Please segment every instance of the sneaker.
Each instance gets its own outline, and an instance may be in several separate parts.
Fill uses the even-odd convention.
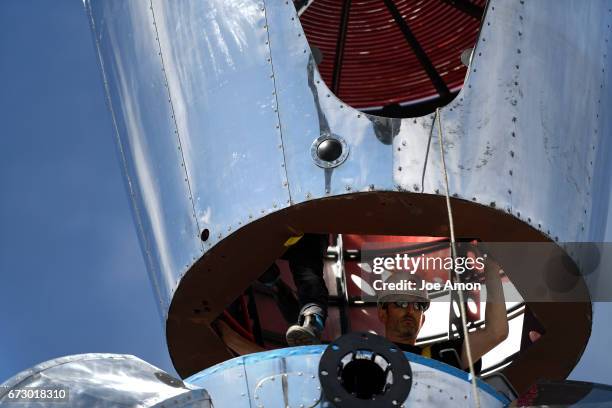
[[[286,333],[286,339],[289,346],[299,346],[320,344],[321,342],[320,337],[323,330],[323,318],[317,314],[310,314],[303,317],[303,323],[291,326]]]

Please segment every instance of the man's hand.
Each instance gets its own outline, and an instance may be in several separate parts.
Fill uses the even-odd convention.
[[[476,361],[507,338],[509,332],[504,295],[500,276],[501,266],[489,255],[476,245],[470,244],[467,250],[468,256],[470,252],[476,257],[484,257],[484,269],[487,298],[486,296],[485,322],[484,327],[468,334],[469,338],[472,360]],[[464,342],[464,347],[462,351],[461,358],[462,368],[467,368],[469,364]]]

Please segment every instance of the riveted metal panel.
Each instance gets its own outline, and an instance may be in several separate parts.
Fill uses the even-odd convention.
[[[185,381],[190,385],[208,390],[214,403],[218,406],[222,407],[227,405],[238,408],[251,408],[251,401],[243,358],[241,357],[211,367],[203,372],[195,374]]]
[[[610,150],[598,129],[605,121],[599,113],[605,80],[604,57],[608,46],[600,32],[609,20],[606,4],[600,1],[586,3],[567,0],[567,7],[551,2],[490,2],[464,87],[456,99],[440,111],[450,188],[453,196],[507,212],[557,241],[591,240],[587,225],[591,216],[601,220],[606,213],[590,214],[592,181],[604,175],[594,174],[596,146]],[[413,119],[393,120],[373,117],[354,110],[336,98],[321,80],[293,6],[286,2],[268,2],[267,7],[287,165],[287,172],[294,202],[357,191],[398,189],[406,191],[442,194],[444,189],[437,125],[432,130],[435,114]],[[331,171],[317,167],[307,152],[312,142],[322,134],[338,135],[349,143],[348,160]],[[535,201],[534,194],[544,196]],[[588,80],[580,80],[587,72]],[[573,222],[564,222],[568,215]]]
[[[604,174],[593,174],[595,150],[605,148],[603,137],[609,137],[598,134],[600,102],[603,91],[603,57],[606,47],[601,31],[610,20],[610,14],[603,11],[610,2],[569,2],[561,8],[550,2],[526,2],[508,11],[516,23],[513,29],[504,24],[499,35],[516,38],[515,55],[522,56],[516,63],[521,65],[514,85],[514,91],[518,100],[517,107],[515,144],[517,153],[512,157],[515,176],[514,214],[529,223],[543,224],[541,229],[556,241],[601,241],[603,236],[598,237],[587,228],[591,218],[605,220],[605,214],[591,212],[593,178],[610,177]]]
[[[331,405],[321,398],[321,385],[319,381],[319,363],[326,346],[306,346],[258,353],[241,357],[222,363],[189,377],[186,381],[196,386],[206,388],[211,394],[213,403],[223,406],[242,406],[241,402],[246,395],[252,407],[326,407]],[[407,406],[466,407],[475,406],[467,373],[434,360],[412,354],[406,353],[414,376],[411,390],[403,405]],[[482,407],[500,407],[505,405],[508,401],[485,383],[478,379],[478,391]],[[215,389],[219,397],[214,396]]]
[[[155,0],[152,4],[168,83],[180,136],[199,226],[201,230],[208,229],[209,238],[203,243],[206,249],[242,226],[289,204],[289,195],[285,174],[281,132],[277,108],[274,72],[269,49],[268,27],[264,5],[261,1],[229,1],[225,0],[168,2]]]
[[[352,192],[393,189],[391,165],[392,161],[391,142],[401,123],[397,119],[375,118],[357,111],[338,99],[323,82],[317,70],[293,4],[285,1],[267,1],[266,6],[270,28],[270,41],[277,84],[279,105],[289,183],[293,202],[296,203],[329,195],[347,194]],[[345,140],[348,146],[348,156],[345,162],[332,169],[318,167],[310,153],[312,142],[323,135],[337,136]]]
[[[203,253],[189,185],[183,163],[181,143],[175,121],[174,109],[170,97],[153,15],[148,3],[132,1],[86,2],[102,70],[105,88],[116,134],[117,145],[124,171],[145,258],[163,317],[167,314],[172,292],[178,284],[178,277],[190,267]]]
[[[447,234],[445,207],[441,206],[444,183],[434,116],[397,120],[373,117],[354,110],[335,97],[320,79],[291,1],[263,1],[158,2],[108,1],[88,5],[122,158],[148,265],[164,315],[172,303],[174,313],[168,326],[177,370],[188,374],[205,363],[196,335],[281,252],[285,235],[312,227],[320,231],[357,229],[374,234],[382,224],[385,233]],[[611,146],[607,96],[610,10],[606,1],[546,0],[535,2],[490,0],[465,85],[455,101],[440,111],[450,189],[464,229],[503,241],[506,232],[495,223],[514,229],[516,239],[575,241],[601,240],[607,209]],[[348,150],[345,161],[323,167],[312,159],[312,142],[321,136],[341,138]],[[225,255],[250,247],[257,241],[263,252],[232,260]],[[413,211],[405,226],[401,223],[402,211]],[[189,275],[178,293],[176,287],[187,271]],[[380,210],[386,220],[375,220]],[[221,272],[234,273],[232,281]],[[572,354],[582,350],[574,343]]]
[[[606,219],[607,205],[593,207],[594,186],[607,179],[605,159],[612,151],[602,128],[609,126],[609,119],[601,114],[606,82],[605,56],[610,48],[604,28],[610,24],[609,4],[601,1],[583,2],[576,1],[556,2],[490,1],[464,87],[454,102],[440,111],[450,189],[453,196],[506,211],[556,241],[600,241],[603,237],[601,229],[594,226]],[[437,124],[434,128],[426,167],[422,153],[430,136],[421,133],[416,140],[401,132],[397,141],[417,148],[396,153],[395,177],[406,190],[415,190],[421,181],[415,175],[418,168],[427,167],[423,179],[426,193],[442,193],[444,189]],[[599,202],[608,203],[607,194],[599,194]],[[416,171],[399,172],[398,168],[407,166]]]

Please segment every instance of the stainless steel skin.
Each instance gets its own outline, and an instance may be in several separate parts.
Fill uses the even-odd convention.
[[[295,233],[324,231],[398,235],[444,235],[448,233],[437,132],[432,126],[434,115],[402,120],[373,117],[352,109],[337,99],[320,79],[292,1],[225,0],[166,2],[158,1],[86,0],[124,169],[144,252],[166,326],[170,351],[178,372],[184,377],[229,356],[208,324],[282,252],[284,240]],[[535,2],[490,0],[463,89],[453,103],[441,110],[445,154],[457,233],[497,241],[602,241],[608,203],[611,144],[609,74],[611,9],[606,0],[544,0]],[[585,291],[586,303],[533,307],[548,328],[547,336],[530,353],[548,354],[549,367],[530,371],[531,376],[563,377],[581,354],[590,329],[591,308]],[[316,138],[333,135],[341,136],[349,150],[344,163],[325,169],[313,161],[310,147]],[[556,315],[582,320],[573,339],[566,339]],[[570,363],[556,364],[553,345],[566,351]],[[529,382],[516,367],[512,381]],[[519,292],[528,291],[528,282],[517,282]]]
[[[170,2],[156,0],[151,3],[165,72],[173,105],[178,132],[182,144],[187,175],[193,192],[193,201],[200,230],[208,229],[210,234],[204,245],[207,250],[224,237],[255,219],[289,205],[290,201],[285,165],[273,66],[271,60],[265,8],[261,2],[184,1]]]
[[[126,176],[126,183],[133,207],[135,220],[141,240],[141,246],[164,320],[171,301],[171,295],[178,284],[179,278],[202,254],[199,229],[186,173],[173,105],[170,98],[167,79],[162,64],[156,31],[151,10],[142,2],[104,1],[87,4],[104,80],[107,101],[110,108],[121,162]]]
[[[293,204],[332,195],[340,195],[353,192],[394,189],[392,141],[401,124],[400,120],[371,117],[353,109],[336,98],[323,82],[318,72],[303,31],[291,2],[269,1],[266,5],[280,112],[287,171]],[[349,152],[346,162],[332,169],[324,169],[315,165],[309,153],[311,143],[320,136],[329,134],[338,135],[347,141]]]
[[[193,376],[184,382],[133,356],[109,354],[86,354],[63,357],[44,362],[20,373],[0,385],[0,408],[36,408],[62,404],[72,407],[103,408],[110,407],[192,408],[231,407],[317,407],[330,406],[321,400],[321,386],[318,375],[319,362],[325,346],[310,346],[258,353],[230,360],[212,367]],[[407,353],[412,365],[413,380],[411,392],[404,403],[444,407],[473,406],[470,383],[465,372],[435,361]],[[68,390],[68,398],[66,402],[30,401],[9,401],[9,393],[26,387],[62,387]],[[509,401],[485,383],[479,380],[478,387],[482,407],[502,407]]]
[[[333,406],[322,399],[318,372],[320,358],[326,346],[307,346],[303,347],[264,352],[236,358],[209,368],[186,379],[188,383],[209,390],[213,403],[219,406],[252,407],[329,407]],[[467,373],[433,360],[411,354],[405,353],[412,367],[413,381],[411,390],[403,405],[400,403],[396,406],[474,407],[474,402]],[[478,388],[481,407],[503,407],[510,401],[482,381],[478,380]]]
[[[97,354],[91,353],[57,358],[37,365],[14,376],[0,385],[0,408],[34,408],[54,406],[62,406],[96,408],[161,407],[192,407],[211,408],[211,402],[206,390],[190,386],[138,358],[129,355]],[[27,387],[52,388],[63,387],[68,393],[67,400],[53,402],[49,399],[34,401],[11,399],[9,395],[10,391],[22,390]]]
[[[609,76],[605,71],[611,18],[608,2],[595,1],[586,3],[577,1],[552,2],[492,1],[489,6],[463,89],[453,102],[442,110],[442,125],[445,138],[445,150],[451,193],[459,198],[497,207],[540,231],[553,240],[561,242],[603,241],[603,231],[600,225],[606,218],[609,184],[608,173],[611,148],[609,140],[610,120],[600,102],[610,91],[605,89]],[[414,186],[420,186],[428,137],[422,133],[414,134],[410,128],[403,128],[395,141],[398,147],[405,141],[411,148],[406,151],[395,151],[395,177],[403,187],[412,190]],[[435,129],[424,179],[424,193],[443,191],[438,138]],[[603,207],[593,213],[594,202]]]

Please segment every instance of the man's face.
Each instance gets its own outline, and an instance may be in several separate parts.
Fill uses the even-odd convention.
[[[415,340],[425,320],[425,316],[423,312],[419,310],[411,303],[405,308],[399,307],[394,302],[384,304],[384,305],[378,308],[378,315],[379,319],[385,326],[385,333],[388,338],[396,340],[405,339]]]

